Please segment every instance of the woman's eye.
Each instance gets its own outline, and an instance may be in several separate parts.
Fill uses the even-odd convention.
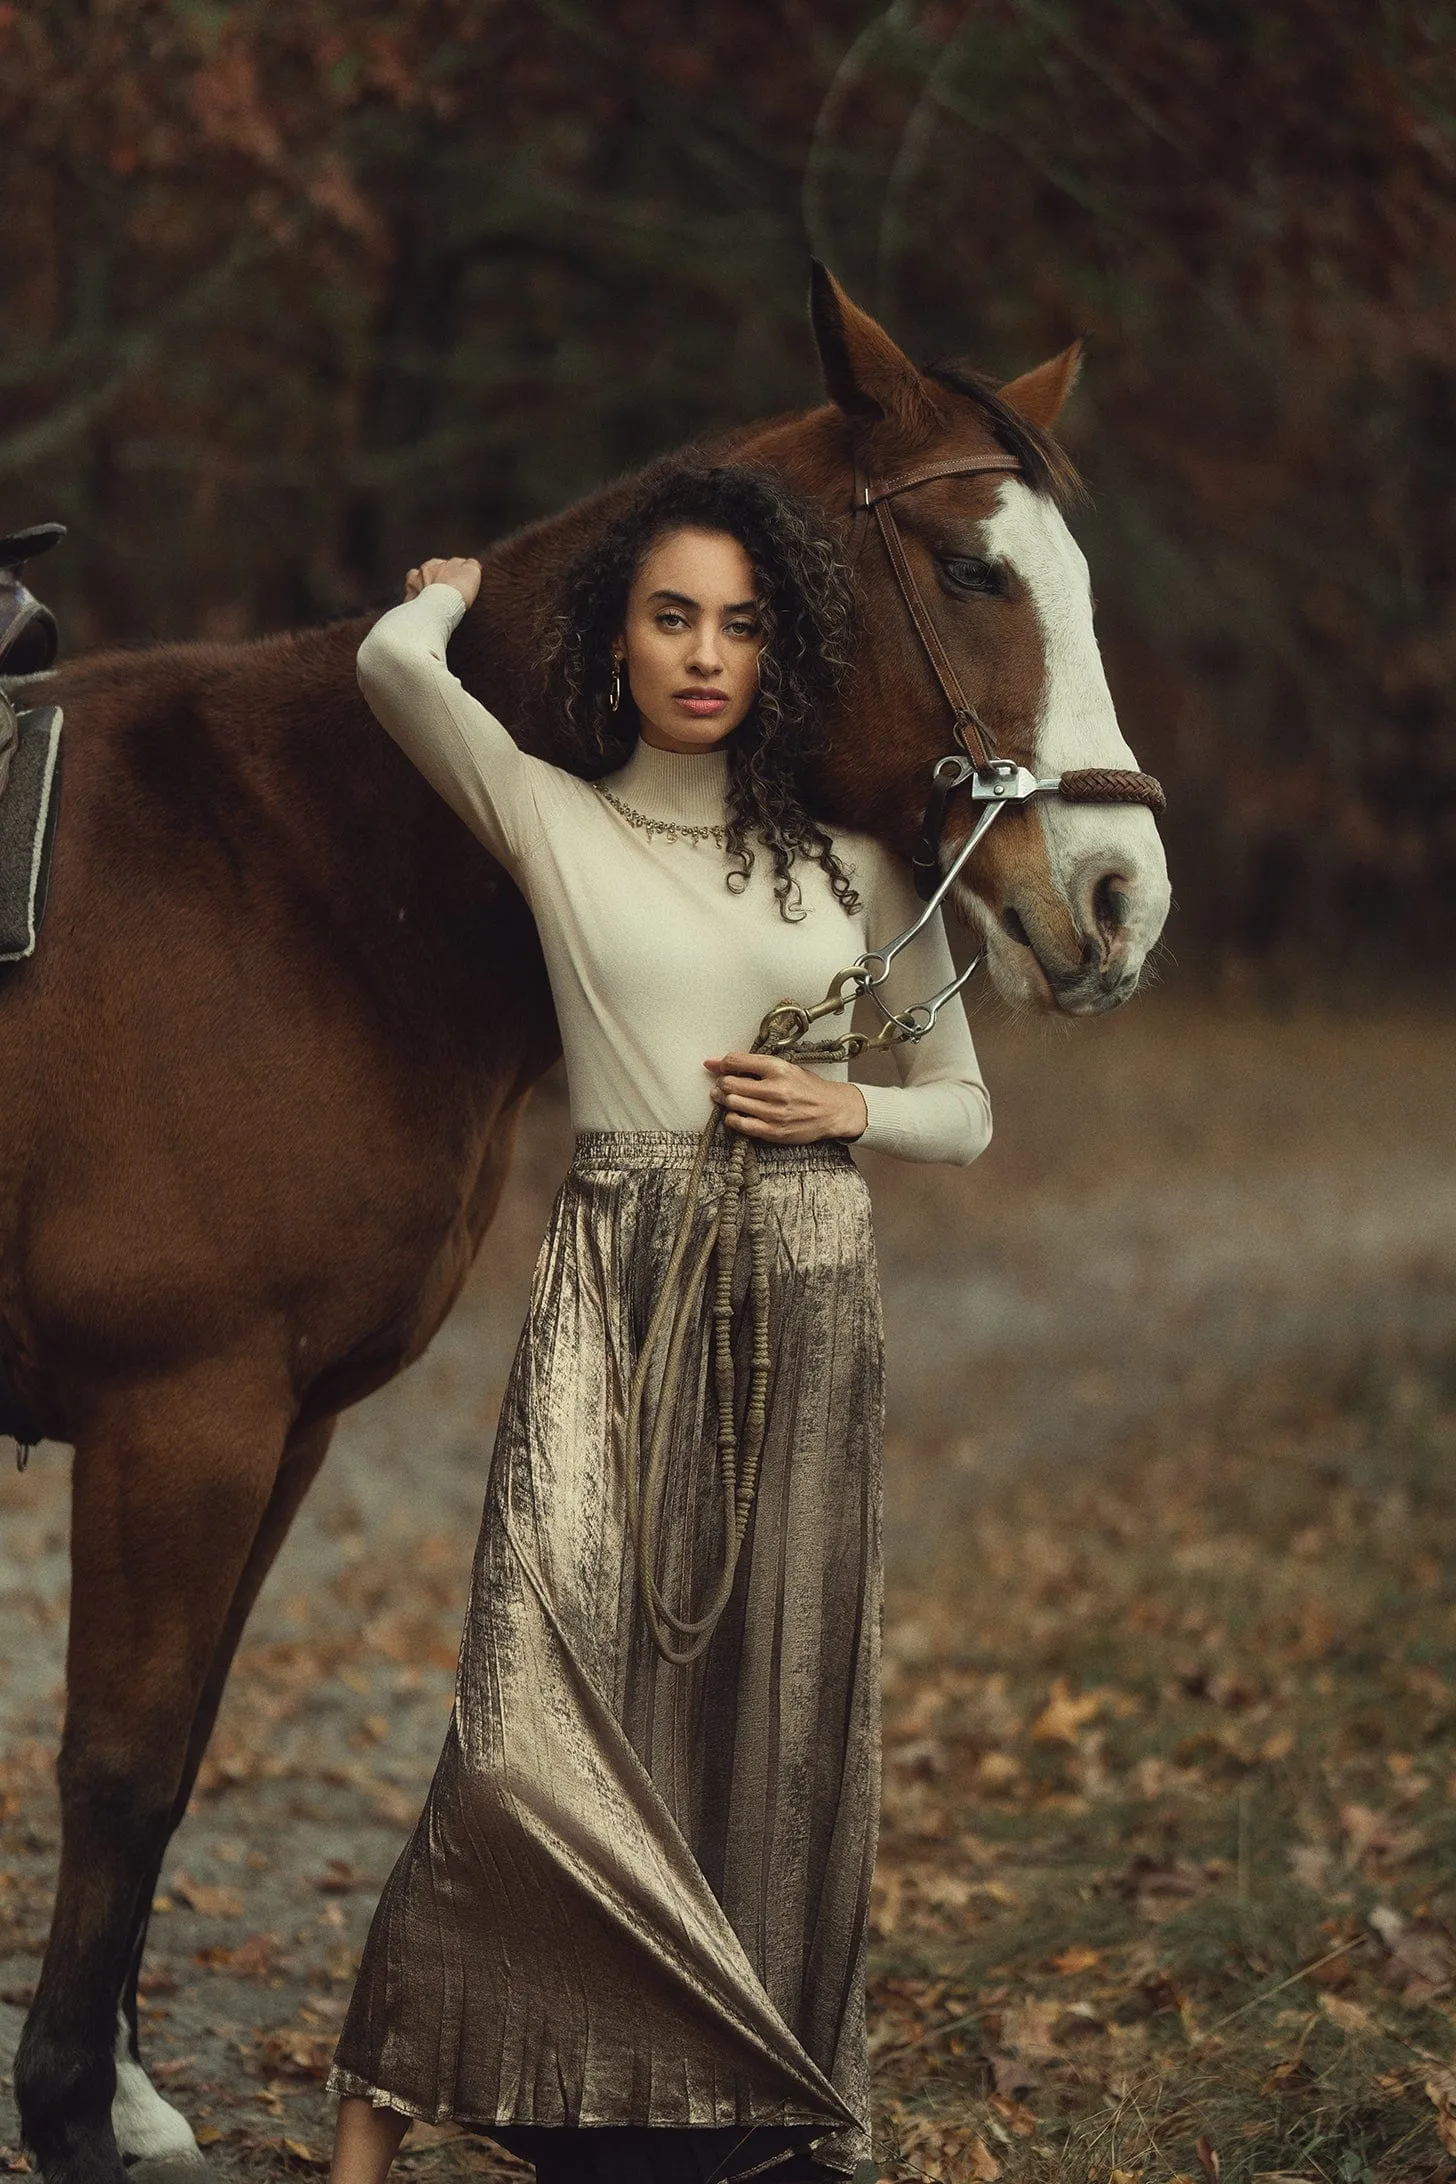
[[[962,593],[1002,596],[1007,592],[1004,574],[995,564],[977,557],[947,556],[940,559],[940,569],[949,588]]]
[[[659,627],[666,628],[679,628],[686,627],[685,617],[673,610],[662,610],[656,618]]]
[[[734,636],[752,640],[758,639],[761,633],[758,625],[748,622],[727,624],[728,633]]]

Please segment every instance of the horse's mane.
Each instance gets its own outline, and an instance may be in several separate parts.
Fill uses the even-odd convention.
[[[994,381],[958,359],[943,359],[922,368],[926,377],[974,404],[997,443],[1017,458],[1032,489],[1047,495],[1062,511],[1087,496],[1085,484],[1069,456],[1051,435],[1012,408],[998,393]]]

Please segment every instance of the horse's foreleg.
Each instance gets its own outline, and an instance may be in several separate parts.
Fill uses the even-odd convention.
[[[329,1416],[290,1436],[281,1468],[225,1621],[194,1718],[180,1782],[167,1830],[168,1840],[183,1818],[215,1720],[239,1640],[262,1585],[326,1453],[337,1421]],[[117,2086],[111,2119],[119,2152],[127,2162],[202,2160],[187,2119],[158,2092],[142,2065],[139,2050],[136,1993],[155,1886],[166,1844],[159,1849],[150,1884],[142,1892],[119,2016],[116,2054]]]
[[[287,1425],[280,1398],[237,1367],[218,1366],[101,1404],[77,1440],[73,1480],[71,1620],[67,1662],[67,1713],[59,1764],[63,1841],[51,1932],[36,1994],[15,2058],[15,2088],[24,2138],[51,2184],[119,2184],[124,2175],[112,2129],[118,2011],[134,1944],[176,1810],[198,1709],[277,1478]]]

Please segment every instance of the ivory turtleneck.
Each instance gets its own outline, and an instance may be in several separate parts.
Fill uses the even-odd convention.
[[[538,924],[561,1032],[574,1128],[699,1130],[708,1118],[713,1077],[704,1060],[750,1047],[765,1012],[782,998],[818,1001],[835,973],[912,922],[920,907],[906,863],[864,833],[836,832],[835,848],[863,901],[858,913],[846,915],[819,863],[799,855],[793,862],[805,916],[786,922],[774,897],[772,858],[760,843],[748,884],[735,893],[724,882],[737,863],[716,841],[650,830],[619,811],[599,789],[651,820],[704,827],[722,823],[728,771],[726,748],[675,754],[638,739],[629,760],[597,786],[520,750],[502,723],[464,689],[447,665],[446,644],[465,607],[453,585],[433,584],[377,621],[357,655],[359,683],[376,717],[522,889]],[[899,1085],[861,1084],[869,1123],[853,1143],[908,1159],[969,1164],[991,1136],[989,1104],[962,1005],[956,997],[924,1040],[891,1048]],[[947,984],[954,969],[939,913],[897,958],[879,992],[896,1013]],[[827,1077],[845,1079],[845,1063],[811,1064]],[[817,1036],[846,1029],[844,1017],[821,1020]]]

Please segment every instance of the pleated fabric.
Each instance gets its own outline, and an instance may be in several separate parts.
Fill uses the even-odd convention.
[[[473,2124],[572,2184],[716,2184],[731,2178],[845,2177],[871,2156],[864,1989],[869,1897],[879,1815],[883,1330],[868,1190],[846,1142],[757,1146],[766,1212],[771,1354],[767,1424],[756,1500],[729,1604],[704,1654],[686,1666],[663,1662],[642,1618],[626,1511],[624,1426],[630,1378],[662,1279],[698,1139],[694,1132],[583,1130],[553,1204],[494,1443],[449,1727],[424,1810],[387,1883],[373,1921],[328,2084],[420,2118]],[[700,1305],[669,1448],[660,1582],[680,1609],[702,1603],[722,1555],[708,1297]],[[747,1390],[747,1237],[735,1267],[734,1322],[740,1421]],[[707,1175],[718,1175],[733,1142],[720,1130]]]

